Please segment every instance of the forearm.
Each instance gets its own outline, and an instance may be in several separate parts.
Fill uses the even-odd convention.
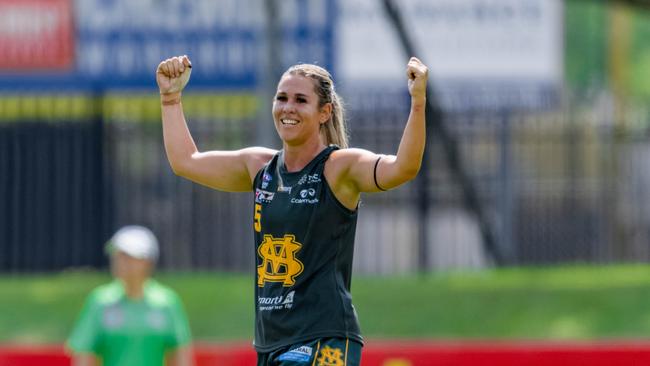
[[[182,172],[184,166],[192,157],[192,155],[198,151],[187,125],[180,100],[180,92],[173,95],[161,95],[161,106],[164,144],[168,160],[172,168],[177,174]]]
[[[410,178],[414,178],[417,174],[420,168],[424,151],[426,139],[426,122],[425,113],[426,99],[422,98],[418,98],[411,101],[411,107],[409,117],[404,130],[399,146],[395,162],[397,167],[402,174]]]

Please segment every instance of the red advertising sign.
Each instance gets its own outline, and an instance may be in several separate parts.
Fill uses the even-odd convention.
[[[0,0],[0,70],[64,70],[72,67],[74,56],[74,34],[72,13],[72,0]]]
[[[370,342],[363,350],[361,362],[361,366],[549,366],[575,366],[650,365],[650,343],[642,340],[630,341],[615,342],[543,342],[533,343],[522,341],[500,342],[467,342],[415,341],[411,342],[399,341]],[[71,366],[70,356],[65,353],[63,345],[0,345],[0,366]],[[246,366],[255,364],[257,356],[251,344],[214,344],[194,344],[194,361],[197,366]]]

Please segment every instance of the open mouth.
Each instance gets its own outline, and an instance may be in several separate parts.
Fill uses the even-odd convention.
[[[292,119],[280,119],[281,123],[285,125],[296,125],[300,122],[299,121]]]

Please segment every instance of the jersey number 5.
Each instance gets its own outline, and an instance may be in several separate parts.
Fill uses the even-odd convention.
[[[261,204],[256,203],[254,207],[254,230],[257,232],[261,232],[261,208],[262,208]]]

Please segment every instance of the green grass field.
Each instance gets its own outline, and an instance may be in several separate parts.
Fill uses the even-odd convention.
[[[377,277],[357,276],[353,282],[353,296],[365,336],[375,338],[471,338],[562,339],[647,338],[650,333],[650,266],[574,267],[492,270],[486,271],[432,274],[427,276]],[[58,274],[0,277],[0,342],[62,342],[68,334],[85,296],[93,287],[109,280],[108,274],[93,272],[66,272]],[[178,291],[185,303],[195,339],[203,341],[228,340],[248,340],[252,339],[253,315],[252,276],[215,273],[159,273],[155,277]]]

